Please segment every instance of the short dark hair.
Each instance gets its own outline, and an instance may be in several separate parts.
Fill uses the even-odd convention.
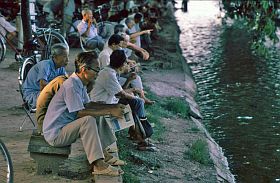
[[[114,34],[116,34],[120,32],[125,32],[125,26],[122,24],[117,24],[116,26],[115,24],[114,30]]]
[[[114,50],[110,56],[110,66],[115,69],[117,69],[123,66],[127,59],[126,55],[125,54],[124,50],[115,50],[115,52]]]
[[[117,34],[113,34],[109,39],[108,41],[108,45],[110,46],[114,44],[118,45],[121,41],[124,41],[124,38],[121,36]]]
[[[134,15],[134,19],[142,19],[143,15],[141,13],[137,13]]]
[[[75,61],[75,72],[78,73],[80,72],[82,67],[86,67],[91,65],[93,63],[97,63],[98,65],[98,54],[94,51],[90,51],[92,52],[82,52],[77,55]]]

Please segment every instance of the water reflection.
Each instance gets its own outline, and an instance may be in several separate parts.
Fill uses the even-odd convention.
[[[228,158],[233,173],[237,175],[237,181],[242,183],[255,182],[275,182],[280,176],[280,143],[279,138],[280,116],[279,112],[280,106],[280,83],[279,85],[280,73],[279,55],[275,53],[271,59],[264,60],[253,55],[250,50],[248,42],[249,36],[245,30],[221,26],[221,21],[217,16],[219,8],[217,1],[189,1],[188,13],[184,13],[180,10],[175,13],[182,33],[180,37],[180,42],[184,55],[189,63],[193,72],[198,87],[199,97],[198,101],[204,117],[205,124],[214,137],[223,148]],[[208,7],[207,12],[203,7]],[[280,50],[275,50],[276,53]]]

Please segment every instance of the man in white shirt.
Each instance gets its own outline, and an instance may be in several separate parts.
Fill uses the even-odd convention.
[[[117,50],[123,48],[127,43],[123,37],[117,34],[115,34],[111,36],[108,41],[108,46],[106,47],[100,52],[99,57],[100,68],[104,68],[104,67],[109,65],[110,63],[110,56],[114,50]],[[131,87],[134,88],[138,89],[140,92],[140,97],[144,99],[146,105],[147,104],[153,104],[154,102],[145,97],[141,77],[134,72],[131,72],[131,73],[123,75],[120,75],[122,76],[118,78],[119,83],[121,84],[123,88],[128,88],[128,84],[129,86],[131,83]],[[127,72],[130,70],[128,67]],[[132,62],[131,60],[128,61]]]
[[[83,42],[87,48],[92,49],[98,48],[100,51],[102,50],[104,46],[104,42],[101,36],[98,35],[98,29],[96,19],[93,17],[92,12],[90,9],[87,8],[82,11],[83,20],[78,24],[77,28],[79,32],[79,33],[82,37]]]
[[[0,39],[2,35],[3,36],[7,36],[5,37],[8,38],[10,40],[17,35],[16,28],[7,21],[4,16],[0,14]]]
[[[132,88],[124,90],[118,80],[118,76],[125,68],[127,63],[127,59],[125,54],[123,50],[116,50],[111,53],[110,59],[110,65],[101,70],[98,75],[96,79],[95,84],[91,93],[92,99],[93,97],[94,102],[104,102],[107,104],[117,104],[115,103],[129,104],[131,108],[133,113],[142,121],[147,121],[144,105],[144,100],[134,95],[134,93],[140,93],[136,88]],[[134,137],[134,138],[140,142],[138,143],[142,145],[146,145],[145,140],[142,136],[133,129],[130,130],[130,135]]]

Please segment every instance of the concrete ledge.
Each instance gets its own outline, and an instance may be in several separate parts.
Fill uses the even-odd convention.
[[[37,174],[56,174],[58,173],[59,165],[60,165],[67,159],[69,155],[71,150],[71,146],[64,147],[60,147],[58,148],[50,146],[45,140],[43,136],[40,136],[32,135],[30,139],[28,147],[28,151],[30,152],[30,157],[34,159],[37,165]]]

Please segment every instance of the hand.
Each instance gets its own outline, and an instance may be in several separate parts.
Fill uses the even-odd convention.
[[[122,118],[124,113],[125,105],[121,104],[116,104],[115,106],[114,104],[110,112],[111,116],[118,118]]]
[[[142,93],[142,90],[137,88],[134,88],[133,91],[134,93],[139,95],[139,97]]]
[[[137,74],[135,72],[131,72],[128,78],[126,78],[130,81],[134,80],[135,78],[136,80]]]
[[[95,25],[97,25],[97,22],[95,18],[93,16],[92,21]]]
[[[149,58],[149,53],[145,50],[143,49],[141,52],[144,60],[148,60]]]
[[[153,31],[153,29],[147,29],[149,30],[145,30],[144,33],[147,34],[151,34],[151,31]]]

